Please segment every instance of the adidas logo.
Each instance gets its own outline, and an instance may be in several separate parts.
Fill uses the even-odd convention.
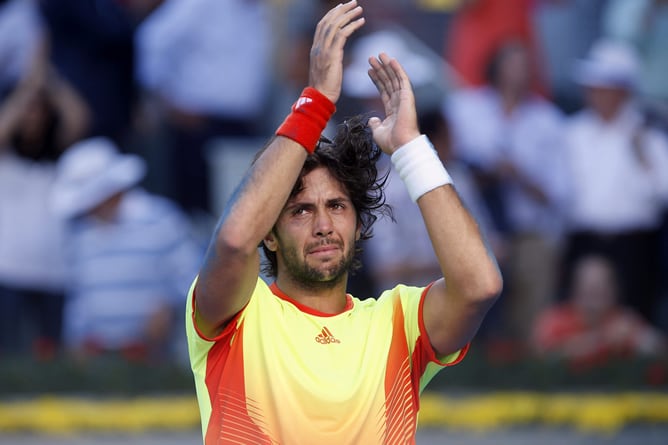
[[[314,101],[309,97],[300,97],[295,104],[294,109],[296,110],[300,108],[302,106],[310,103]]]
[[[340,343],[341,343],[340,340],[336,339],[332,334],[327,327],[323,327],[321,333],[319,334],[315,337],[315,341],[321,344]]]

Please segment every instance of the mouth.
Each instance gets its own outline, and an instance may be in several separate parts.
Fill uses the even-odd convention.
[[[323,246],[325,247],[320,247],[312,250],[308,253],[317,255],[322,254],[327,254],[335,251],[338,250],[338,246]]]
[[[307,252],[312,255],[325,255],[330,254],[338,250],[340,250],[340,246],[336,243],[327,243],[329,244],[318,245],[309,249]]]

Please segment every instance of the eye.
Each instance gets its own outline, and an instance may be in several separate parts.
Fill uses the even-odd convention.
[[[341,202],[333,202],[330,207],[335,210],[340,210],[345,209],[345,205]]]
[[[297,207],[293,210],[292,215],[297,216],[305,214],[307,212],[307,208],[305,207]]]

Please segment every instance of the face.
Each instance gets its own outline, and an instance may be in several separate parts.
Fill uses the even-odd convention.
[[[624,89],[611,87],[607,88],[603,87],[591,87],[586,89],[586,97],[587,103],[591,109],[595,111],[603,120],[612,120],[628,99],[629,93]]]
[[[89,214],[100,221],[107,222],[111,222],[115,220],[123,197],[123,192],[120,192],[113,195],[105,200],[97,206],[90,210]]]
[[[504,53],[499,64],[499,83],[500,87],[516,91],[524,91],[529,87],[531,74],[529,56],[528,51],[522,46],[514,45],[507,48]]]
[[[356,212],[345,189],[326,169],[321,167],[314,170],[303,178],[303,190],[287,202],[273,230],[265,239],[265,245],[272,251],[276,252],[278,277],[287,276],[291,279],[309,287],[318,286],[333,286],[345,279],[354,256],[355,242],[360,236]]]
[[[574,272],[574,287],[573,292],[574,302],[587,317],[591,319],[597,319],[605,315],[609,310],[615,306],[617,299],[617,291],[614,270],[611,264],[605,259],[598,257],[588,257],[579,262]]]

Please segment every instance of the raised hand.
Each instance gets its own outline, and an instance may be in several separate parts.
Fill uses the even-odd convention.
[[[314,39],[310,54],[310,85],[327,97],[334,103],[338,100],[341,90],[343,71],[344,46],[349,36],[363,25],[366,20],[361,16],[363,7],[357,5],[357,0],[352,0],[344,4],[340,4],[332,9],[321,19],[316,28]]]
[[[417,115],[414,96],[410,81],[403,68],[396,59],[392,59],[386,53],[381,53],[378,58],[374,57],[369,58],[370,67],[368,74],[378,90],[384,107],[386,116],[384,120],[374,117],[368,121],[373,133],[374,140],[384,152],[391,155],[398,148],[420,135],[417,120]]]

